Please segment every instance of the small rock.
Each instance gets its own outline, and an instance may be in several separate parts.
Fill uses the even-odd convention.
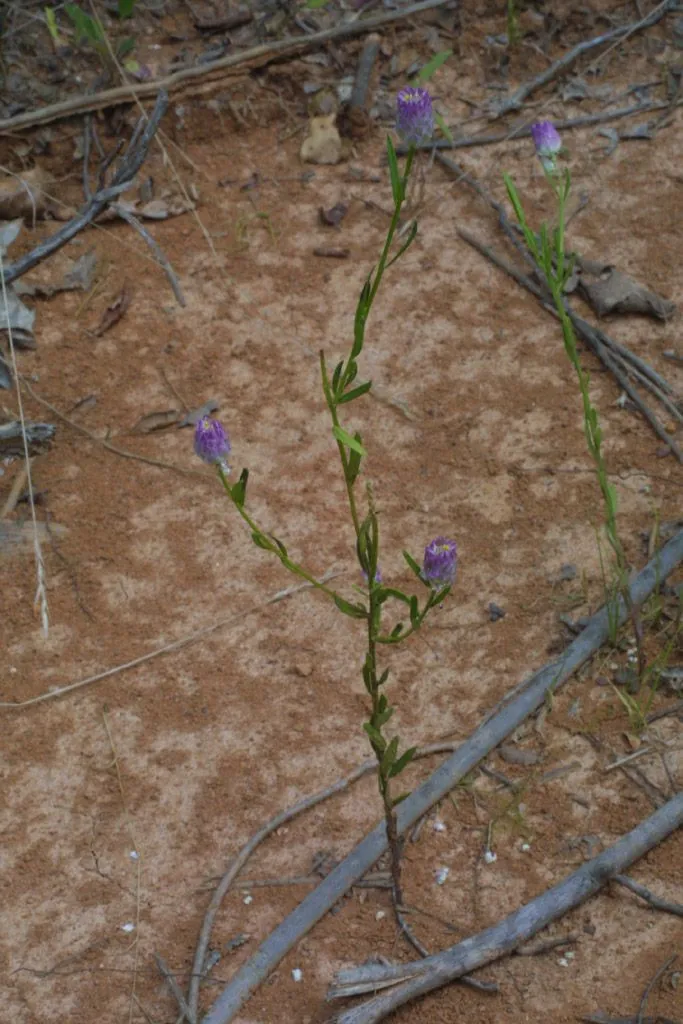
[[[298,968],[294,968],[291,973],[292,973],[292,977],[295,983],[298,983],[302,981],[303,974],[302,970]]]
[[[499,749],[500,756],[505,762],[513,765],[530,766],[537,764],[540,760],[540,756],[536,751],[523,749],[514,746],[509,744],[502,744]]]
[[[497,855],[493,850],[487,849],[484,854],[484,860],[488,865],[495,863],[497,860]]]
[[[493,602],[489,602],[488,609],[489,618],[491,622],[495,622],[503,618],[506,614],[505,610]]]
[[[449,875],[449,868],[445,867],[441,867],[436,870],[434,874],[435,880],[437,885],[443,885],[447,879]]]

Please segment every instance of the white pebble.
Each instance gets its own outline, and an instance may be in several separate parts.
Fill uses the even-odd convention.
[[[531,845],[527,842],[523,842],[521,845],[521,850],[524,852],[529,852],[531,849]]]
[[[302,981],[303,974],[302,969],[296,968],[292,970],[292,977],[295,983],[298,983]]]
[[[135,925],[131,922],[127,922],[121,926],[121,930],[127,933],[132,933],[135,929]]]
[[[139,853],[135,850],[131,850],[129,854],[130,859],[134,860],[138,860],[139,858]]]
[[[447,879],[450,873],[448,867],[440,867],[434,872],[435,880],[437,885],[443,885]]]
[[[250,894],[248,894],[244,897],[243,902],[246,905],[250,905],[253,901],[253,896]]]
[[[484,859],[487,864],[493,864],[497,859],[497,854],[491,850],[487,849],[484,854]]]
[[[565,958],[561,958],[558,962],[559,966],[564,967],[566,967],[565,968],[569,966],[569,961]]]
[[[433,829],[435,832],[442,833],[446,831],[446,826],[444,822],[438,819],[433,822]]]
[[[381,910],[378,910],[375,915],[375,920],[379,921],[383,920],[386,916],[385,911]]]

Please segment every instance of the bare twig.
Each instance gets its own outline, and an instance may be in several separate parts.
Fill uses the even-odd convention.
[[[554,949],[577,943],[579,939],[578,933],[570,932],[570,933],[552,938],[529,943],[518,947],[515,951],[518,956],[534,956],[541,955]]]
[[[154,957],[155,961],[160,972],[166,981],[176,1001],[184,1019],[186,1019],[191,1024],[196,1024],[196,1016],[189,1007],[183,993],[174,976],[161,956],[155,952]]]
[[[636,1019],[636,1024],[643,1024],[644,1016],[649,997],[655,985],[676,959],[677,955],[673,954],[657,971],[648,984],[642,996]]]
[[[615,876],[613,880],[624,887],[626,887],[648,903],[652,908],[658,910],[678,916],[683,918],[683,905],[665,900],[657,896],[644,886],[636,882],[627,875],[620,874]]]
[[[349,104],[351,110],[365,111],[370,80],[379,51],[380,39],[379,35],[373,34],[367,40],[364,46],[359,59]]]
[[[614,845],[583,865],[571,875],[497,924],[441,953],[414,963],[388,966],[372,965],[339,972],[328,998],[333,999],[389,987],[388,991],[334,1017],[333,1024],[375,1024],[406,1003],[451,982],[465,973],[505,956],[548,924],[584,902],[601,889],[610,878],[639,859],[683,824],[683,793],[679,793]],[[658,976],[670,965],[670,960]]]
[[[278,592],[264,602],[229,618],[223,619],[130,661],[116,666],[73,683],[43,693],[38,696],[19,702],[0,702],[0,709],[16,710],[54,699],[144,664],[158,657],[186,647],[223,628],[232,628],[241,622],[248,616],[297,593],[308,589],[313,585],[306,582]],[[319,582],[326,582],[341,574],[329,570],[320,578]]]
[[[452,0],[424,0],[401,9],[349,22],[300,38],[290,37],[254,47],[236,54],[232,54],[205,65],[186,68],[155,82],[119,86],[88,96],[79,96],[33,111],[0,121],[0,134],[51,122],[69,116],[97,110],[154,96],[161,90],[171,92],[194,81],[219,73],[222,78],[225,72],[235,68],[245,72],[266,65],[272,60],[312,50],[331,40],[361,35],[395,22],[445,5]]]
[[[119,203],[113,203],[109,206],[120,217],[134,228],[140,235],[150,248],[156,259],[165,272],[175,296],[180,306],[185,307],[186,303],[176,275],[170,262],[159,246],[141,222],[123,205]]]
[[[17,279],[60,248],[97,217],[111,201],[116,199],[120,194],[130,188],[136,175],[145,159],[151,142],[168,105],[168,94],[162,90],[159,94],[154,108],[148,119],[139,122],[123,161],[112,177],[110,185],[98,190],[86,204],[81,212],[69,221],[49,238],[37,246],[30,252],[5,268],[5,280],[7,284]]]
[[[609,636],[608,611],[604,608],[591,618],[582,633],[571,642],[558,661],[548,664],[516,688],[515,698],[490,717],[423,783],[399,807],[399,829],[402,834],[441,799],[469,772],[532,713],[543,704],[549,691],[555,692],[588,660]],[[252,958],[243,965],[209,1010],[202,1024],[228,1024],[253,992],[288,952],[372,866],[386,850],[386,829],[381,822],[271,934],[261,945]],[[683,529],[661,549],[647,566],[631,583],[632,601],[641,604],[665,580],[683,557]],[[617,615],[619,624],[625,621],[627,614],[623,601],[619,598]]]

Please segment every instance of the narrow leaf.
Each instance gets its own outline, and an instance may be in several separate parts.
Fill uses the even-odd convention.
[[[368,722],[363,723],[363,727],[370,739],[374,747],[375,747],[382,752],[386,749],[386,741],[379,731],[370,723]]]
[[[397,797],[392,800],[392,807],[396,807],[406,799],[411,794],[407,792],[401,794]]]
[[[273,551],[273,545],[264,535],[256,532],[252,532],[251,536],[254,544],[263,549],[269,551]]]
[[[403,550],[403,556],[405,560],[408,565],[418,578],[422,580],[422,570],[418,564],[407,551]]]
[[[270,539],[276,544],[281,554],[286,558],[288,557],[288,553],[285,546],[278,538],[271,534],[269,534]]]
[[[445,138],[452,144],[454,140],[452,133],[446,123],[442,115],[435,111],[434,116],[435,121]]]
[[[402,632],[404,628],[404,624],[400,621],[393,629],[390,635],[393,639],[399,637]]]
[[[417,628],[419,621],[419,606],[417,596],[412,596],[409,601],[410,607],[410,617],[411,623],[414,628]]]
[[[337,440],[362,456],[367,456],[367,452],[359,440],[357,434],[354,438],[350,435],[339,426],[335,425],[333,428],[333,434]]]
[[[369,311],[369,301],[371,290],[371,280],[369,275],[365,282],[359,298],[354,321],[354,343],[352,349],[350,358],[355,359],[363,349],[365,325]]]
[[[338,595],[335,595],[334,600],[337,607],[345,614],[353,618],[359,619],[363,619],[367,618],[367,611],[363,606],[353,604]]]
[[[398,751],[399,738],[398,736],[394,736],[389,743],[383,755],[380,766],[381,773],[386,776],[394,762]]]
[[[414,220],[412,224],[406,240],[398,252],[387,264],[387,268],[392,266],[406,251],[412,243],[417,235],[418,225],[417,220]]]
[[[369,392],[372,386],[372,381],[367,381],[354,389],[344,394],[339,400],[338,404],[343,404],[354,400]]]
[[[241,474],[238,482],[231,488],[231,495],[236,505],[241,508],[244,506],[246,494],[246,490],[249,473],[249,471],[246,467]]]
[[[446,62],[453,52],[452,50],[446,50],[438,53],[426,64],[422,68],[417,75],[414,80],[418,84],[423,84],[430,79],[439,68]]]
[[[332,391],[336,394],[339,383],[344,366],[344,363],[342,359],[335,368],[333,375],[332,382]]]
[[[352,449],[349,454],[348,465],[348,471],[349,483],[353,484],[357,478],[360,470],[361,461],[361,457],[360,453]],[[358,442],[360,442],[361,438],[359,433],[355,433],[355,437]]]
[[[389,772],[389,778],[393,778],[402,772],[407,766],[413,758],[417,750],[415,746],[406,750],[392,765]]]

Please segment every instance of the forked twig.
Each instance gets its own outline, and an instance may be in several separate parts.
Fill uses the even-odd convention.
[[[654,909],[677,916],[683,917],[683,905],[662,899],[654,894],[648,889],[628,876],[623,874],[619,874],[614,877],[614,881],[633,892],[646,902]]]

